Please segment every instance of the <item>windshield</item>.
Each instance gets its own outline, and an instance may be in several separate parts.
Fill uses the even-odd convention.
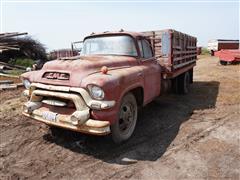
[[[137,56],[137,53],[135,45],[133,40],[130,36],[124,35],[120,35],[118,36],[111,36],[95,37],[87,39],[84,42],[82,50],[81,55],[120,55],[133,56]]]

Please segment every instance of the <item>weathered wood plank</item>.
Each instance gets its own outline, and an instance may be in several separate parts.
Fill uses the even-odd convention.
[[[0,85],[7,84],[13,84],[13,81],[11,80],[0,80]]]

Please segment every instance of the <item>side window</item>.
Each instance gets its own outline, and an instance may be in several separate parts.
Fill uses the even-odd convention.
[[[144,57],[143,53],[142,44],[142,40],[138,40],[138,44],[140,52],[140,56],[143,57]]]
[[[143,57],[145,58],[149,58],[153,57],[153,55],[150,44],[145,40],[140,41],[142,42],[143,53]]]

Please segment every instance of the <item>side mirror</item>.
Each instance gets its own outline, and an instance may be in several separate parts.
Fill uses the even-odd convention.
[[[75,41],[77,42],[72,42],[71,44],[71,48],[73,52],[76,51],[74,52],[78,52],[79,55],[81,51],[83,46],[83,41]]]

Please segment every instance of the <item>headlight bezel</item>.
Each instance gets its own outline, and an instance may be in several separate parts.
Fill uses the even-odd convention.
[[[31,82],[27,79],[22,79],[22,82],[23,84],[26,89],[30,89],[31,86]]]
[[[87,88],[89,92],[91,97],[94,99],[99,100],[103,100],[105,96],[105,94],[104,90],[100,87],[94,84],[89,84],[88,86],[87,84]]]

